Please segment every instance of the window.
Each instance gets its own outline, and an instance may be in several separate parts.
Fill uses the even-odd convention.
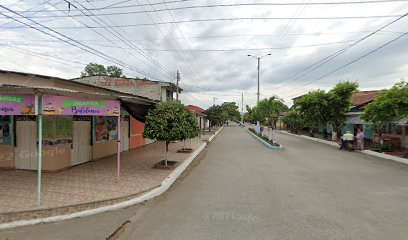
[[[43,132],[42,130],[43,137],[43,145],[51,145],[70,144],[72,143],[73,133],[73,118],[69,116],[43,116]]]
[[[0,144],[11,145],[12,143],[12,116],[0,116]]]
[[[109,141],[113,140],[117,140],[118,134],[117,127],[118,121],[117,123],[118,117],[106,116],[96,116],[94,118],[93,131],[95,142]]]

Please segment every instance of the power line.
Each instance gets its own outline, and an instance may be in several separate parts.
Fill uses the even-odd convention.
[[[369,38],[384,29],[398,21],[408,16],[408,12],[396,19],[386,24],[367,35],[361,38],[349,45],[324,58],[301,70],[294,74],[283,82],[287,82],[277,88],[273,90],[278,90],[285,86],[289,83],[297,80],[303,77],[309,73],[319,68],[335,58],[341,55],[347,51],[361,42]]]
[[[143,52],[140,48],[133,43],[127,41],[125,37],[119,32],[115,29],[111,28],[108,29],[104,27],[105,31],[106,30],[122,42],[128,46],[133,50],[134,50],[152,63],[156,65],[162,70],[171,76],[171,74],[164,66],[154,59],[144,53]],[[103,27],[102,23],[106,25],[109,25],[99,17],[95,16],[99,21],[95,20],[94,18],[90,17],[89,18],[100,26],[102,26]],[[90,29],[93,31],[108,40],[115,45],[119,47],[126,52],[126,50],[109,39],[94,29]],[[127,53],[131,55],[143,63],[147,65],[149,65],[148,64],[136,56],[128,52]],[[73,1],[77,4],[86,9],[83,5],[74,0],[71,1]],[[87,27],[88,27],[88,25],[74,18],[76,20]],[[91,14],[94,15],[91,11],[87,11]],[[76,9],[78,7],[74,5],[73,5]],[[110,21],[109,17],[108,18]]]
[[[231,21],[251,21],[260,20],[264,21],[269,20],[288,20],[292,19],[301,20],[346,20],[367,19],[392,18],[397,18],[403,15],[374,15],[370,16],[337,16],[315,17],[244,17],[224,18],[202,19],[190,19],[186,20],[170,21],[158,23],[145,23],[131,24],[113,25],[109,25],[105,27],[118,28],[124,28],[144,26],[164,25],[169,24],[195,23],[200,22],[208,22]],[[79,26],[73,27],[67,26],[69,27],[54,27],[54,29],[70,29],[93,28],[106,28],[104,27],[93,26],[85,27],[81,27]],[[10,29],[17,28],[22,28],[20,27],[5,27]],[[24,18],[24,16],[20,16]]]
[[[294,88],[290,90],[281,93],[279,94],[284,94],[303,87],[309,85],[314,82],[318,81],[334,73],[339,71],[356,62],[372,54],[377,51],[402,38],[408,35],[408,32],[405,33],[389,41],[361,56],[345,64],[340,67],[335,69],[324,75],[320,77],[308,82],[302,86],[300,87]]]
[[[145,75],[142,71],[132,66],[128,65],[113,57],[105,54],[95,49],[75,40],[44,25],[32,19],[25,17],[25,19],[37,25],[43,27],[41,28],[46,29],[51,32],[48,32],[37,27],[21,21],[5,14],[0,12],[0,14],[6,17],[22,24],[28,27],[38,31],[52,37],[64,42],[68,44],[76,47],[87,52],[97,56],[131,70],[141,73]],[[19,16],[24,17],[22,14],[16,13],[12,10],[0,4],[0,8],[4,9],[10,12]],[[150,78],[157,80],[161,80],[151,75],[150,74]]]
[[[367,0],[363,1],[352,1],[330,2],[272,2],[250,3],[240,3],[222,4],[202,5],[198,5],[175,7],[169,8],[169,10],[175,11],[180,10],[186,10],[208,8],[223,8],[232,7],[271,6],[303,6],[336,5],[373,4],[384,3],[388,3],[401,2],[403,3],[408,1],[408,0]],[[172,1],[152,3],[136,4],[120,6],[113,6],[117,4],[114,4],[98,8],[88,8],[88,10],[100,10],[123,9],[127,9],[135,7],[142,7],[158,5],[165,5],[173,3],[187,2],[192,0],[185,0],[183,1]],[[128,11],[130,12],[106,13],[101,13],[104,14],[117,15],[141,13],[138,11]],[[168,9],[163,8],[155,10],[159,12],[163,11],[167,11]],[[52,10],[49,10],[45,12],[56,12]]]

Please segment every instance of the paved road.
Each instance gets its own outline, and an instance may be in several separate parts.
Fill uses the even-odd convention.
[[[276,134],[277,138],[287,148],[282,152],[275,152],[267,149],[239,127],[226,127],[214,141],[206,155],[190,173],[164,196],[145,205],[68,222],[49,224],[36,227],[28,227],[2,233],[10,239],[106,239],[107,234],[126,220],[130,221],[118,239],[235,239],[371,239],[408,239],[408,169],[407,165],[366,156],[357,152],[352,153],[338,150],[334,147],[283,134]]]

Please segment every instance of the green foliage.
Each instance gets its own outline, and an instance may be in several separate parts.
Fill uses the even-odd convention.
[[[238,109],[239,108],[237,104],[234,102],[226,102],[222,103],[221,107],[223,111],[223,120],[224,122],[231,121],[239,121],[240,117],[240,113]]]
[[[212,126],[216,125],[220,125],[229,121],[239,121],[240,117],[240,112],[238,111],[238,107],[235,102],[225,102],[221,105],[216,105],[212,106],[206,110],[207,115],[210,122]]]
[[[346,114],[350,109],[352,105],[352,96],[353,92],[357,91],[358,85],[356,82],[352,82],[346,81],[347,82],[338,83],[334,88],[327,92],[323,90],[318,90],[312,91],[300,98],[297,102],[295,107],[303,119],[302,123],[304,127],[312,128],[319,125],[325,126],[329,123],[332,123],[336,129],[342,125],[346,118]]]
[[[267,123],[271,125],[269,126],[276,127],[276,122],[279,115],[279,114],[288,110],[288,108],[281,99],[279,99],[276,97],[271,97],[268,99],[264,99],[260,101],[258,105],[251,109],[247,104],[246,109],[248,111],[244,115],[244,120],[249,122],[253,122],[253,123],[259,120],[262,123]]]
[[[282,100],[277,98],[273,96],[268,99],[264,99],[260,101],[258,105],[256,107],[257,114],[259,118],[263,122],[268,122],[272,127],[276,127],[276,122],[278,117],[281,112],[284,112],[288,110],[288,107],[284,104]]]
[[[290,110],[282,119],[282,120],[288,127],[292,132],[296,132],[304,126],[302,115],[297,111],[295,110]]]
[[[363,120],[369,123],[381,134],[381,129],[388,124],[394,121],[396,121],[404,117],[408,116],[408,83],[403,81],[394,85],[391,89],[382,91],[382,93],[371,103],[366,107],[363,113],[360,117]]]
[[[281,145],[277,142],[276,142],[272,139],[271,139],[268,137],[261,134],[258,134],[254,128],[248,128],[248,130],[254,134],[270,144],[270,145],[275,146],[279,146]]]
[[[219,125],[223,123],[223,115],[222,117],[223,110],[221,106],[217,105],[216,105],[207,109],[206,112],[208,116],[208,118],[212,127],[213,126]]]
[[[298,100],[296,104],[296,108],[303,119],[303,124],[305,127],[312,128],[320,124],[325,125],[329,120],[330,109],[329,100],[329,96],[325,91],[321,90],[314,90],[303,96]]]
[[[85,67],[83,72],[81,72],[81,77],[92,76],[101,76],[120,77],[126,77],[126,76],[122,74],[122,69],[119,68],[115,66],[109,66],[105,67],[104,65],[100,64],[92,63],[90,63]]]
[[[197,123],[196,118],[193,112],[188,110],[185,106],[180,103],[176,101],[169,101],[157,104],[156,108],[150,111],[149,112],[146,118],[145,127],[143,134],[143,137],[167,142],[179,140],[183,140],[196,137],[199,135],[199,127]]]
[[[328,120],[327,118],[328,123],[333,123],[335,129],[341,126],[345,122],[346,118],[346,113],[349,112],[352,105],[352,97],[353,93],[357,91],[358,87],[358,83],[354,82],[347,81],[345,82],[339,83],[332,89],[327,93],[328,108]]]

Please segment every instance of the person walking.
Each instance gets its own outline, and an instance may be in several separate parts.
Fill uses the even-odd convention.
[[[359,128],[357,132],[356,138],[357,140],[357,149],[361,151],[364,150],[364,132]]]
[[[354,135],[350,132],[352,131],[347,131],[341,138],[341,144],[339,150],[347,149],[348,144],[354,140]]]

